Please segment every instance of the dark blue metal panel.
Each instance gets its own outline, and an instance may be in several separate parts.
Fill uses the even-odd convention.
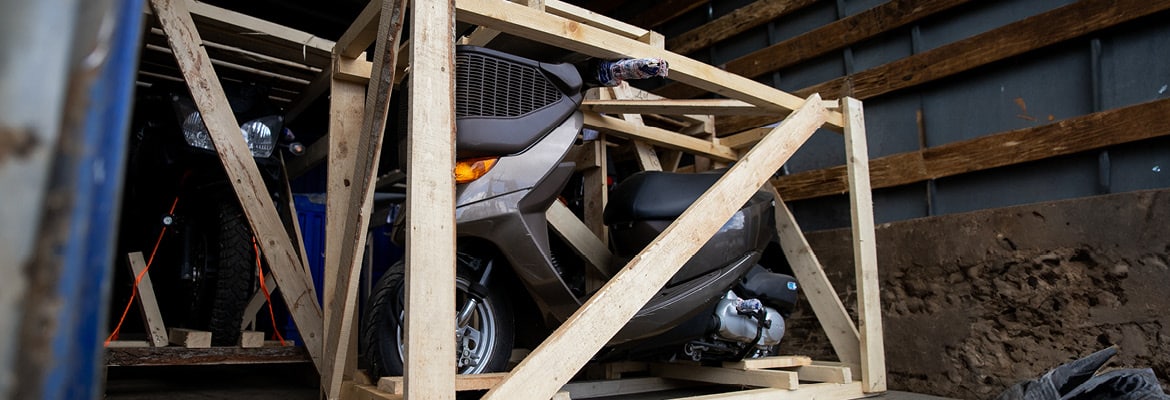
[[[936,214],[946,214],[1031,203],[1096,195],[1097,154],[1082,154],[1044,160],[936,180],[935,205]]]
[[[1111,178],[1109,188],[1111,192],[1119,192],[1170,187],[1170,138],[1163,137],[1111,148],[1109,152],[1111,161],[1109,165]]]
[[[1088,45],[1080,42],[1036,53],[1040,56],[1003,63],[962,74],[923,90],[926,146],[935,146],[1010,130],[1037,126],[1092,112]]]
[[[845,160],[844,142],[841,134],[824,129],[819,129],[789,160],[785,166],[789,173],[794,173],[831,167],[843,164]]]
[[[878,98],[864,102],[864,107],[869,155],[871,159],[894,154],[918,150],[920,146],[918,118],[917,116],[920,103],[920,95],[908,93]],[[843,163],[844,159],[842,154],[838,164]]]
[[[844,13],[847,17],[869,9],[881,4],[887,3],[890,0],[844,0],[843,2],[845,6]]]
[[[891,188],[873,190],[873,195],[875,223],[884,223],[928,216],[927,191],[926,182]]]
[[[1109,109],[1121,107],[1158,99],[1170,98],[1170,24],[1165,23],[1166,13],[1161,13],[1155,20],[1148,19],[1136,25],[1136,29],[1120,32],[1102,38],[1101,76],[1102,90],[1102,108]]]

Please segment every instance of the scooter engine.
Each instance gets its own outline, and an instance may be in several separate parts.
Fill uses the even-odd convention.
[[[728,291],[716,306],[714,317],[718,327],[716,333],[721,338],[725,340],[747,344],[753,344],[759,349],[764,350],[781,342],[785,329],[784,319],[778,311],[770,307],[766,307],[757,299],[742,299],[732,291]]]

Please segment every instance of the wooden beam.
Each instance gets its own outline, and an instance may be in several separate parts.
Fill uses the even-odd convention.
[[[772,129],[769,127],[762,127],[748,130],[732,135],[716,139],[716,143],[736,149],[749,148],[757,142],[768,133]]]
[[[511,3],[486,0],[460,0],[457,5],[459,20],[496,29],[500,31],[594,57],[605,58],[619,58],[623,57],[642,58],[650,57],[664,59],[670,66],[670,75],[672,79],[731,98],[741,100],[783,115],[802,106],[803,99],[741,76],[736,75],[701,62],[657,48],[647,43],[613,34],[604,30],[547,14]],[[829,112],[826,123],[839,128],[843,123],[839,112]]]
[[[654,114],[677,115],[697,114],[710,115],[747,115],[774,114],[748,103],[739,100],[721,99],[653,100],[633,100],[619,99],[617,100],[587,100],[583,101],[581,108],[588,111],[610,114]]]
[[[1170,2],[1134,0],[1082,0],[975,36],[860,72],[802,89],[795,93],[821,93],[828,97],[849,96],[863,100],[959,74],[989,64],[1111,27],[1170,8]],[[719,126],[733,132],[768,122],[768,118],[750,117],[728,117],[718,122]]]
[[[675,364],[652,364],[651,369],[651,375],[667,378],[730,385],[740,385],[794,390],[799,388],[797,372],[774,370],[743,370]]]
[[[506,377],[507,373],[503,372],[496,373],[466,374],[455,376],[455,391],[487,390],[493,387]],[[404,377],[392,376],[390,377],[383,377],[378,380],[377,387],[380,391],[390,394],[400,395],[404,394]]]
[[[825,25],[801,35],[775,44],[728,62],[723,66],[727,71],[753,78],[784,68],[800,64],[815,58],[883,34],[935,14],[958,6],[972,0],[891,0],[867,10]],[[670,84],[659,89],[654,92],[669,98],[690,98],[702,95],[705,91],[679,84]]]
[[[734,362],[723,362],[723,368],[737,369],[742,370],[780,368],[793,367],[811,365],[812,361],[810,357],[804,356],[773,356],[751,359],[747,359]]]
[[[627,38],[634,39],[645,37],[651,32],[646,29],[610,18],[598,13],[574,5],[560,0],[544,0],[545,11],[551,14],[607,31]]]
[[[154,347],[166,347],[169,342],[168,333],[161,315],[152,282],[148,273],[144,273],[146,265],[141,252],[135,252],[126,254],[132,277],[142,277],[135,286],[138,293],[139,307],[146,330],[149,341]]]
[[[614,136],[632,140],[640,140],[660,147],[684,151],[724,161],[735,161],[738,157],[738,153],[731,148],[714,143],[710,141],[684,135],[663,129],[633,123],[616,118],[586,111],[584,125],[589,128],[598,130]]]
[[[311,289],[299,275],[304,271],[276,211],[256,164],[239,132],[239,125],[236,121],[208,57],[199,44],[201,40],[185,4],[179,0],[150,0],[151,8],[168,36],[168,40],[196,104],[202,115],[222,163],[271,271],[281,288],[281,293],[298,328],[305,340],[305,345],[316,366],[320,367],[322,331],[322,313]]]
[[[660,161],[653,147],[653,146],[641,141],[632,141],[631,143],[633,146],[639,167],[644,171],[662,171],[663,169]]]
[[[334,45],[332,41],[278,24],[193,0],[185,0],[185,6],[190,12],[202,35],[212,42],[228,44],[243,49],[287,60],[300,62],[320,68],[328,64],[330,51]]]
[[[207,331],[201,331],[183,328],[170,328],[168,334],[168,339],[170,343],[190,349],[205,349],[211,347],[212,333]]]
[[[651,7],[630,19],[630,23],[636,26],[648,28],[654,28],[672,20],[688,12],[708,4],[707,0],[662,0],[664,1],[653,2]]]
[[[612,276],[611,265],[613,257],[605,243],[600,240],[596,235],[561,202],[555,201],[546,213],[546,217],[555,232],[580,256],[599,274],[606,279]]]
[[[886,375],[878,272],[872,196],[870,188],[868,146],[867,148],[862,102],[856,99],[846,97],[841,99],[841,108],[846,119],[845,140],[851,216],[852,221],[854,256],[856,268],[856,286],[858,305],[861,358],[861,369],[863,384],[863,391],[867,393],[882,392],[886,390]]]
[[[805,8],[818,0],[759,0],[737,9],[712,21],[667,40],[666,49],[681,54],[687,54],[707,47],[711,45],[772,21],[790,13]]]
[[[695,386],[693,382],[657,377],[646,377],[612,380],[586,381],[575,382],[564,385],[562,390],[569,392],[571,399],[581,399],[601,397],[624,396],[626,395],[680,389]]]
[[[794,371],[798,373],[800,380],[807,381],[833,383],[844,384],[853,382],[851,369],[847,367],[837,366],[813,365],[808,365],[795,368]]]
[[[404,333],[405,346],[405,396],[416,399],[454,399],[456,353],[451,333],[455,331],[455,265],[454,180],[453,176],[455,123],[454,110],[454,30],[455,0],[414,2],[411,8],[410,57],[413,73],[409,83],[406,217],[405,280],[406,313]],[[539,12],[523,6],[515,6],[530,12]]]
[[[346,400],[401,400],[405,397],[400,394],[391,394],[383,392],[375,385],[360,384],[350,381],[343,382],[343,398]]]
[[[354,60],[344,60],[342,55],[336,56],[333,88],[335,92],[331,104],[331,130],[336,129],[330,136],[329,189],[327,200],[327,265],[337,269],[326,275],[330,281],[326,285],[326,313],[329,329],[325,339],[328,356],[325,364],[328,368],[322,372],[322,384],[330,400],[340,398],[343,377],[353,375],[356,368],[356,350],[353,346],[360,276],[360,262],[372,208],[377,169],[389,108],[406,9],[407,0],[383,0],[378,26],[371,74],[366,88],[364,106],[361,100],[362,86],[344,85],[340,73],[344,65],[361,63]],[[359,124],[356,134],[349,133]]]
[[[1041,126],[1014,130],[910,152],[878,158],[869,162],[873,188],[886,188],[1071,154],[1170,135],[1170,126],[1164,123],[1163,116],[1170,115],[1170,100],[1164,99],[1121,108],[1085,115]],[[847,192],[845,166],[841,165],[779,177],[772,182],[787,200],[807,199]]]
[[[777,236],[786,258],[802,288],[802,292],[810,304],[817,319],[829,340],[840,361],[860,365],[860,335],[857,328],[825,273],[823,268],[805,237],[795,218],[780,195],[773,189]]]
[[[824,124],[828,113],[822,106],[819,96],[814,95],[797,111],[736,164],[661,234],[584,304],[543,343],[513,370],[509,377],[486,395],[485,399],[541,398],[551,396],[625,325],[630,319],[727,220],[796,150],[819,127]]]
[[[379,34],[379,23],[384,1],[371,0],[367,4],[346,30],[338,39],[332,49],[332,53],[351,59],[356,58],[362,53],[366,51],[370,45],[374,43]]]
[[[854,399],[866,397],[868,395],[862,392],[860,383],[841,384],[829,383],[809,384],[801,385],[799,390],[776,389],[772,388],[749,390],[681,398],[675,400],[793,400],[816,399]]]

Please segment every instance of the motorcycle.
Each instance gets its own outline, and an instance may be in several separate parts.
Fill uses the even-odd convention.
[[[549,230],[545,214],[573,175],[575,164],[564,159],[582,131],[584,118],[579,109],[587,85],[576,65],[539,62],[484,48],[460,45],[456,50],[456,161],[457,303],[456,319],[457,365],[459,373],[481,373],[505,370],[520,326],[534,326],[532,317],[521,311],[534,308],[539,315],[534,322],[554,326],[568,319],[588,297],[582,264]],[[793,277],[773,271],[761,259],[774,243],[773,199],[769,191],[758,191],[615,336],[597,358],[683,357],[695,360],[731,360],[768,354],[782,340],[785,318],[797,300],[797,284]],[[661,232],[721,176],[719,172],[692,174],[641,172],[613,187],[603,217],[609,228],[616,267],[620,268]],[[372,290],[363,319],[362,356],[372,372],[380,376],[403,375],[403,263],[398,263],[385,273]],[[528,296],[509,296],[517,282]],[[397,220],[395,240],[402,240],[402,221]],[[536,307],[520,307],[530,301]]]
[[[253,235],[200,114],[184,86],[155,85],[140,95],[136,106],[123,206],[119,247],[125,252],[142,251],[151,261],[150,273],[166,325],[211,331],[214,345],[235,345],[239,339],[244,308],[256,289],[258,260]],[[267,100],[267,89],[259,85],[223,83],[232,111],[241,123],[240,130],[260,170],[269,195],[279,209],[283,203],[283,179],[278,150],[283,147],[293,154],[303,153],[303,148],[284,125],[278,109]]]

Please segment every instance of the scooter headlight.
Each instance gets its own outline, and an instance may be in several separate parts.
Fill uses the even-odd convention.
[[[277,140],[275,133],[279,131],[283,122],[281,116],[268,116],[246,122],[240,126],[241,133],[253,157],[267,158],[273,154]],[[180,126],[186,143],[192,147],[214,151],[215,147],[200,113],[187,99],[175,99],[176,110],[182,119]]]
[[[459,184],[471,182],[487,174],[497,162],[499,158],[479,158],[475,159],[461,160],[456,162],[454,169],[455,181]]]

